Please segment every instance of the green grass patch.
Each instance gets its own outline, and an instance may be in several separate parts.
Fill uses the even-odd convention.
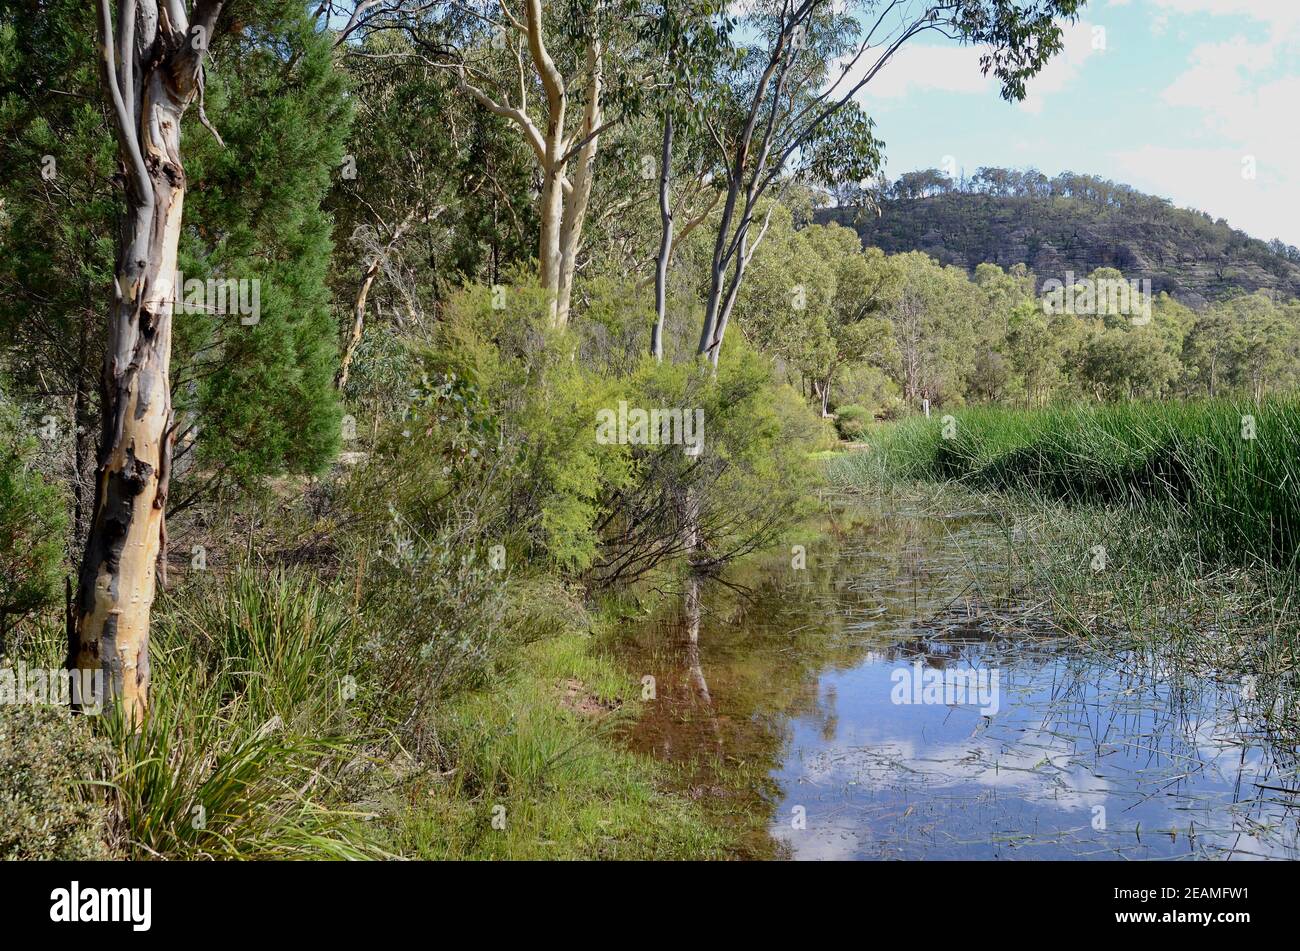
[[[461,697],[438,717],[443,769],[411,778],[390,796],[385,810],[389,849],[400,854],[427,859],[703,859],[730,856],[731,839],[689,800],[670,792],[671,768],[622,749],[615,739],[621,725],[637,714],[640,686],[591,649],[591,637],[574,632],[530,646],[518,672],[507,682]]]
[[[1246,556],[1294,568],[1300,555],[1300,399],[1280,397],[1260,402],[1134,403],[1098,406],[1055,407],[1034,411],[976,408],[930,418],[916,417],[873,430],[874,452],[834,461],[831,476],[842,485],[878,483],[882,477],[957,481],[969,486],[1004,491],[1024,491],[1071,503],[1159,505],[1174,511],[1205,558]]]

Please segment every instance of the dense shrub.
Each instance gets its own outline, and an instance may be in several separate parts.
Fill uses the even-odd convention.
[[[25,704],[0,704],[0,835],[0,860],[81,860],[110,858],[106,840],[108,828],[100,790],[93,784],[102,779],[108,747],[94,738],[88,720],[62,708]]]
[[[848,366],[840,371],[832,391],[840,403],[866,408],[877,418],[893,419],[903,414],[906,407],[898,385],[882,370],[867,363]]]
[[[835,422],[836,428],[842,438],[851,441],[860,440],[865,434],[867,425],[874,419],[871,412],[864,407],[855,405],[848,405],[837,408]]]
[[[768,543],[798,515],[811,478],[806,452],[825,439],[825,430],[792,390],[774,381],[770,363],[737,339],[717,373],[695,360],[657,362],[645,353],[628,358],[627,343],[648,333],[647,316],[632,295],[608,288],[565,332],[548,327],[545,294],[522,281],[495,296],[489,288],[470,287],[450,298],[435,337],[424,347],[423,372],[407,420],[394,429],[374,460],[375,474],[363,499],[372,509],[375,498],[390,498],[401,519],[427,523],[430,512],[458,527],[457,559],[497,543],[507,547],[513,564],[521,561],[593,584],[630,580],[684,551],[684,518],[688,506],[697,513],[705,561],[720,561]],[[693,454],[681,446],[606,439],[597,432],[601,413],[617,414],[623,406],[645,410],[669,409],[703,420],[701,451]]]
[[[61,573],[67,519],[61,494],[56,487],[47,483],[31,466],[37,443],[27,431],[18,409],[0,393],[0,653],[4,652],[9,633],[18,621],[52,602],[56,596]]]

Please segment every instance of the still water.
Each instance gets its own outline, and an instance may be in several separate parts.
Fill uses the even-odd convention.
[[[998,568],[1007,546],[991,519],[966,513],[943,517],[839,507],[806,546],[806,568],[787,553],[714,581],[688,582],[672,610],[623,632],[615,649],[636,676],[653,675],[657,692],[629,739],[634,748],[679,764],[690,795],[718,799],[755,820],[749,855],[797,858],[1011,859],[1300,858],[1296,752],[1258,728],[1239,683],[1218,683],[1206,671],[1188,671],[1156,649],[1146,652],[1092,649],[1054,630],[1032,599],[1009,594]]]

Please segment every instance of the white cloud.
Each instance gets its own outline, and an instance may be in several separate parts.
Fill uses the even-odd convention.
[[[1170,198],[1176,205],[1197,208],[1217,218],[1226,218],[1231,225],[1257,237],[1267,239],[1279,236],[1290,243],[1300,244],[1294,212],[1300,205],[1300,184],[1287,166],[1274,164],[1261,155],[1254,156],[1257,164],[1257,176],[1253,181],[1242,176],[1243,160],[1251,154],[1235,148],[1174,148],[1148,145],[1139,149],[1112,153],[1126,180],[1138,187]]]
[[[868,103],[901,98],[915,92],[936,91],[955,94],[997,96],[998,84],[995,78],[981,73],[980,59],[986,47],[945,44],[905,44],[860,93],[863,100]],[[1046,96],[1062,91],[1075,82],[1084,63],[1101,51],[1094,47],[1094,24],[1081,21],[1063,28],[1063,51],[1050,61],[1041,73],[1028,82],[1029,95],[1021,105],[1027,112],[1040,113]],[[841,88],[851,88],[864,73],[868,65],[864,58],[844,80]]]
[[[1171,14],[1186,16],[1199,14],[1249,19],[1267,25],[1275,35],[1285,35],[1300,25],[1300,5],[1291,0],[1149,0],[1153,5],[1161,9],[1165,15]]]
[[[1062,36],[1062,51],[1050,60],[1041,72],[1027,83],[1028,97],[1020,104],[1022,109],[1033,114],[1041,114],[1046,96],[1062,91],[1074,83],[1084,64],[1095,55],[1103,54],[1106,38],[1103,26],[1082,21],[1063,27]]]
[[[1162,94],[1162,100],[1171,105],[1206,109],[1212,113],[1223,113],[1238,105],[1242,97],[1248,94],[1252,83],[1248,76],[1266,69],[1273,65],[1276,43],[1252,43],[1239,36],[1221,43],[1201,44],[1191,54],[1192,67],[1180,75]]]
[[[912,92],[933,90],[961,94],[984,93],[993,90],[993,81],[981,74],[979,61],[981,51],[977,47],[952,45],[904,45],[861,92],[867,100],[902,98]],[[861,62],[844,82],[849,89],[866,70]]]
[[[1300,43],[1300,3],[1259,3],[1246,0],[1151,0],[1157,5],[1178,15],[1207,14],[1234,18],[1227,25],[1235,31],[1245,25],[1243,17],[1268,25],[1268,37],[1257,42],[1231,33],[1220,41],[1197,45],[1191,52],[1188,68],[1160,93],[1161,103],[1198,115],[1197,144],[1183,148],[1149,147],[1115,153],[1116,160],[1130,173],[1180,204],[1192,205],[1227,219],[1235,226],[1262,238],[1279,237],[1300,245],[1300,234],[1293,210],[1300,206],[1300,172],[1293,158],[1300,153],[1300,126],[1290,120],[1300,99],[1300,77],[1288,68]],[[1258,174],[1253,180],[1242,176],[1243,162],[1252,159]]]

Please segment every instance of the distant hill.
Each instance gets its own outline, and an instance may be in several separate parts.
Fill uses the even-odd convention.
[[[1300,297],[1300,251],[1276,241],[1267,244],[1200,212],[1176,208],[1166,201],[1113,182],[1070,173],[1050,179],[1038,172],[982,168],[973,179],[955,183],[936,170],[907,174],[888,187],[879,201],[880,216],[853,206],[817,209],[813,218],[818,223],[836,222],[856,229],[866,245],[875,245],[890,253],[917,250],[929,253],[943,263],[973,269],[984,261],[1006,266],[1027,263],[1040,280],[1063,277],[1068,270],[1081,277],[1098,267],[1115,267],[1130,279],[1150,279],[1155,294],[1164,291],[1189,306],[1200,307],[1238,292],[1273,291],[1284,297]]]

